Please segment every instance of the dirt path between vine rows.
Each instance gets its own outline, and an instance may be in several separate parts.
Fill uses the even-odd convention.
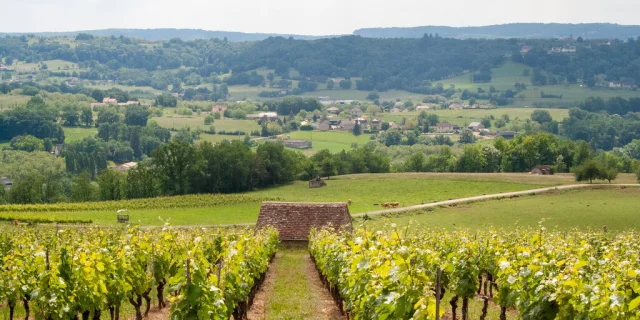
[[[295,319],[334,320],[344,320],[347,318],[342,315],[333,301],[329,293],[322,284],[318,274],[306,248],[302,247],[289,247],[283,244],[280,248],[267,273],[264,283],[254,299],[254,303],[248,314],[248,320]]]

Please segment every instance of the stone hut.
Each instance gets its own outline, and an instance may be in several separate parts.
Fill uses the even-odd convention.
[[[271,226],[277,229],[279,233],[280,240],[291,241],[308,241],[311,228],[325,228],[330,227],[337,231],[341,230],[351,232],[352,228],[351,216],[349,212],[347,203],[302,203],[280,202],[263,202],[260,211],[256,228]]]
[[[315,177],[309,181],[309,188],[319,188],[327,186],[326,182],[325,182],[319,177]]]
[[[545,165],[541,165],[533,168],[530,174],[535,175],[553,175],[554,173],[553,169],[551,166]]]

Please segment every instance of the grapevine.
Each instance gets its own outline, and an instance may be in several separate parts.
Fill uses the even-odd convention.
[[[134,227],[74,230],[65,230],[49,227],[0,227],[0,306],[6,305],[12,320],[17,306],[22,305],[26,313],[38,319],[100,319],[106,312],[111,319],[119,319],[123,316],[120,311],[125,303],[134,307],[136,319],[142,319],[150,310],[152,293],[158,297],[158,308],[170,307],[172,319],[226,319],[246,313],[251,294],[255,291],[255,285],[266,271],[270,259],[275,253],[278,241],[277,231],[270,229],[256,231],[249,229],[179,229],[166,226],[162,229],[144,230]]]
[[[541,226],[537,229],[493,230],[474,232],[462,231],[446,232],[427,230],[411,232],[407,229],[373,232],[362,228],[351,234],[338,234],[325,230],[313,230],[310,239],[310,251],[323,278],[329,287],[338,291],[337,300],[344,306],[352,319],[436,319],[436,272],[442,270],[441,287],[453,295],[452,301],[440,301],[440,317],[445,309],[463,319],[468,319],[468,301],[478,296],[484,300],[482,320],[486,316],[489,300],[501,307],[500,318],[505,319],[509,308],[517,309],[520,319],[640,319],[640,242],[637,232],[608,233],[600,231],[549,231]]]

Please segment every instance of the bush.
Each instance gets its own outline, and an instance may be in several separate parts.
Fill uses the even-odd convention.
[[[307,124],[305,125],[301,125],[299,129],[302,131],[312,131],[313,129],[313,127],[311,125]]]

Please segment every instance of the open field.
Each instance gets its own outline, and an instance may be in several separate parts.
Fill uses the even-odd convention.
[[[309,189],[307,182],[297,181],[289,185],[246,193],[252,198],[275,199],[296,202],[345,202],[350,198],[353,202],[349,209],[353,213],[359,213],[380,210],[379,206],[373,205],[382,202],[400,202],[400,206],[407,206],[436,201],[479,195],[532,189],[542,186],[551,186],[574,183],[572,177],[560,175],[550,176],[533,176],[522,174],[410,174],[371,174],[340,176],[327,181],[328,186],[320,189]],[[256,221],[260,205],[258,201],[248,202],[235,202],[230,205],[212,205],[205,203],[201,205],[171,209],[157,209],[155,205],[150,210],[142,204],[134,208],[125,202],[110,204],[108,208],[96,203],[88,205],[86,211],[81,210],[83,204],[76,204],[81,207],[61,208],[57,205],[45,206],[36,213],[33,208],[17,214],[14,210],[3,210],[0,205],[0,217],[13,217],[17,215],[31,218],[92,220],[96,224],[116,224],[116,209],[129,209],[132,222],[144,225],[161,225],[165,219],[169,218],[171,223],[177,225],[201,225],[251,223]],[[177,203],[181,203],[180,198],[148,199],[151,204],[160,201],[166,203],[170,199]]]
[[[488,116],[492,116],[496,119],[500,118],[502,115],[507,114],[511,120],[521,119],[520,120],[530,119],[532,113],[540,108],[498,108],[497,109],[483,110],[465,109],[467,110],[436,110],[428,111],[428,113],[438,115],[441,122],[447,122],[459,125],[464,125],[475,121],[479,121]],[[385,121],[390,121],[399,122],[404,118],[408,119],[417,117],[420,114],[416,112],[408,112],[406,113],[385,113],[378,116]],[[543,109],[549,112],[553,119],[559,122],[568,117],[569,109]]]
[[[360,147],[370,141],[370,134],[364,134],[357,136],[350,132],[334,131],[325,132],[313,131],[296,131],[285,134],[292,139],[300,139],[312,141],[312,149],[308,150],[308,153],[314,153],[321,150],[327,149],[334,153],[344,150],[350,150],[353,143],[357,143]]]
[[[92,137],[96,135],[98,130],[93,127],[88,128],[82,127],[64,127],[65,141],[69,142],[74,141],[78,141],[82,140],[87,137]]]
[[[640,229],[640,214],[637,207],[640,194],[640,188],[611,188],[576,190],[567,190],[532,196],[524,196],[511,199],[489,200],[481,202],[459,205],[432,210],[426,209],[413,212],[395,217],[382,218],[364,222],[364,226],[371,225],[377,228],[388,223],[395,223],[401,225],[411,224],[415,229],[423,227],[453,229],[457,228],[480,229],[489,227],[506,228],[515,226],[536,227],[540,221],[545,220],[544,225],[548,228],[570,229],[577,228],[601,228],[606,225],[609,230]]]
[[[31,97],[29,96],[20,95],[0,94],[0,111],[2,111],[13,107],[13,106],[25,104],[28,102]]]
[[[440,81],[446,87],[453,84],[457,88],[464,89],[468,89],[473,92],[477,92],[477,88],[482,88],[488,93],[491,86],[502,92],[510,89],[514,90],[514,86],[515,82],[527,84],[527,90],[520,93],[525,95],[525,100],[516,99],[515,106],[528,106],[533,107],[533,102],[544,102],[561,104],[570,103],[577,101],[582,101],[591,96],[598,96],[606,99],[618,96],[625,98],[636,97],[640,97],[640,92],[628,90],[592,89],[575,84],[570,85],[566,84],[552,85],[537,87],[531,85],[531,78],[523,76],[523,71],[527,69],[531,70],[532,68],[525,65],[508,61],[501,67],[492,69],[492,81],[489,83],[473,83],[471,80],[471,74],[466,74],[456,77]],[[541,90],[548,94],[563,95],[563,99],[542,99],[540,94]]]
[[[203,129],[210,127],[204,124],[204,116],[199,117],[194,114],[193,116],[183,116],[176,114],[167,114],[162,117],[157,117],[151,118],[155,121],[162,127],[179,129],[189,127],[193,129],[199,127]],[[215,128],[216,132],[221,131],[234,131],[238,130],[246,132],[248,134],[254,130],[260,130],[260,127],[256,121],[252,120],[238,120],[225,118],[216,120],[212,124]]]

